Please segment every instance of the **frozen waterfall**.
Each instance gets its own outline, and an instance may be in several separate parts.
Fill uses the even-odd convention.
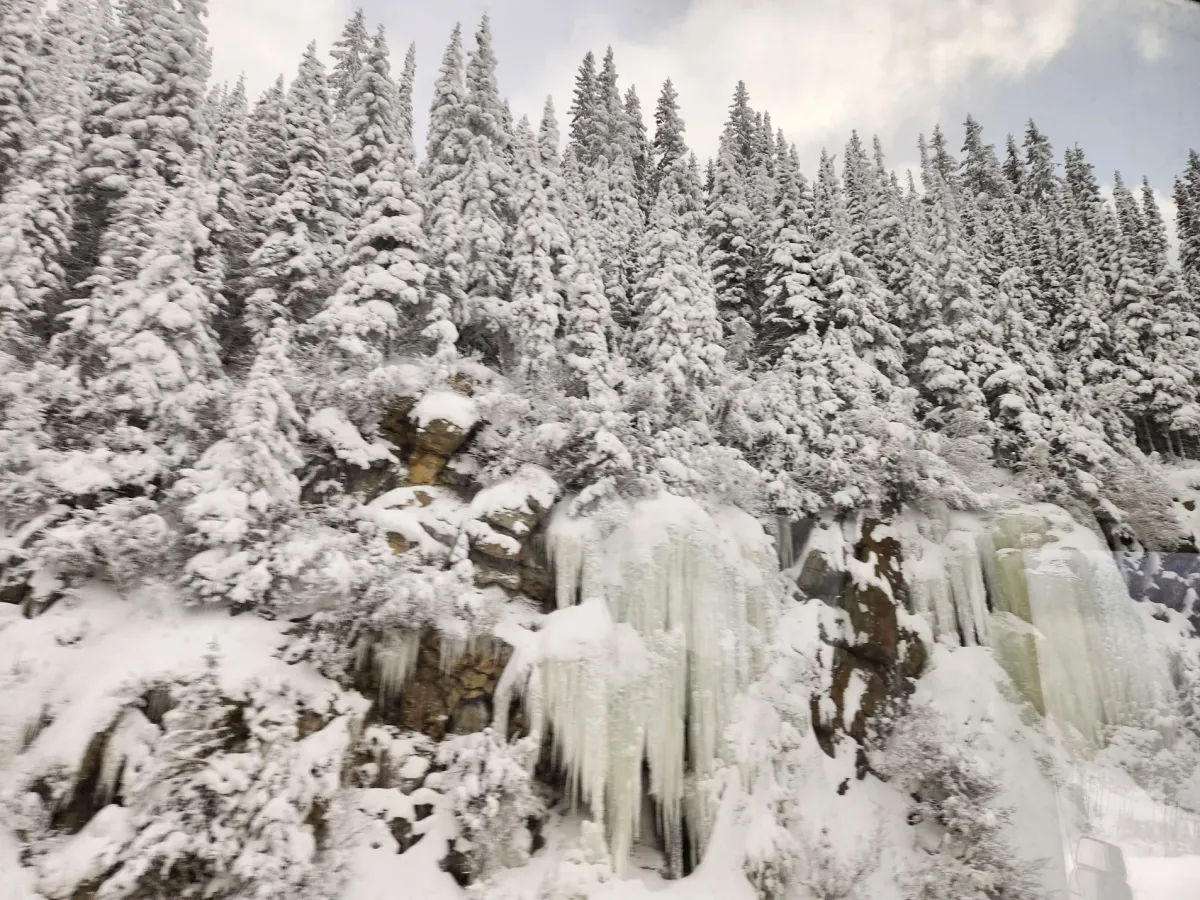
[[[1060,726],[1072,728],[1095,746],[1108,726],[1126,723],[1135,712],[1166,701],[1171,692],[1166,660],[1148,634],[1144,610],[1131,598],[1112,554],[1099,538],[1076,523],[1060,508],[1040,504],[1006,514],[991,523],[965,516],[952,522],[908,521],[905,528],[906,573],[911,589],[911,611],[927,619],[938,639],[953,644],[990,646],[1025,700]]]
[[[762,665],[762,637],[773,607],[774,550],[771,541],[753,517],[731,508],[709,513],[694,501],[664,494],[628,508],[614,527],[568,516],[562,506],[549,525],[548,544],[557,584],[558,611],[548,615],[540,632],[507,631],[501,636],[515,648],[496,697],[497,728],[503,730],[514,691],[523,691],[536,737],[545,727],[571,794],[605,824],[615,865],[621,870],[641,829],[644,796],[654,798],[659,828],[672,870],[681,870],[686,832],[697,859],[710,831],[713,809],[703,796],[704,784],[722,764],[724,730],[733,717],[735,697],[750,684]]]

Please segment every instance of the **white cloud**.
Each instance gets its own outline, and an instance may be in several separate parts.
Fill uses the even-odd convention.
[[[576,65],[586,50],[613,44],[623,84],[637,83],[645,106],[651,108],[662,81],[670,76],[678,87],[692,145],[704,155],[713,151],[736,80],[746,80],[755,107],[770,109],[775,123],[800,145],[810,147],[826,142],[839,149],[853,127],[886,133],[912,116],[934,121],[943,102],[976,79],[1019,78],[1044,66],[1068,44],[1081,21],[1114,0],[807,0],[694,0],[679,23],[656,33],[653,43],[619,33],[610,18],[599,12],[577,23],[572,40],[547,55],[539,82],[551,86],[560,110],[566,109]],[[516,107],[523,111],[540,107],[537,97],[516,97]]]
[[[336,39],[353,9],[352,0],[211,0],[208,24],[213,51],[214,81],[233,81],[242,73],[246,74],[249,96],[253,99],[281,74],[290,81],[296,71],[305,48],[314,38],[323,54],[328,51],[330,43]]]

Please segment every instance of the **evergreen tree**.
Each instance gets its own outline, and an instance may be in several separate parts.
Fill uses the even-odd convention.
[[[596,80],[593,134],[594,170],[585,182],[588,208],[595,225],[605,287],[617,327],[626,328],[632,325],[637,307],[632,300],[636,275],[639,241],[646,225],[639,203],[635,166],[636,150],[633,131],[624,112],[612,49],[608,49],[600,76]],[[577,157],[579,163],[585,163],[585,157]]]
[[[516,202],[519,212],[513,240],[513,281],[509,323],[515,359],[512,368],[519,376],[532,383],[545,378],[553,368],[565,305],[562,265],[571,252],[571,241],[559,215],[560,209],[552,209],[546,183],[548,178],[537,142],[526,120],[518,128],[518,176]]]
[[[653,159],[653,172],[651,178],[651,196],[656,197],[665,173],[672,171],[686,157],[687,149],[684,134],[685,128],[679,112],[678,96],[670,78],[664,84],[657,103],[654,117],[656,128],[652,147]]]
[[[34,87],[35,59],[39,52],[42,0],[10,0],[0,11],[0,192],[16,177],[21,156],[32,145],[36,119]]]
[[[653,201],[650,184],[651,178],[652,151],[639,97],[635,87],[631,85],[625,95],[624,108],[625,117],[631,129],[634,173],[640,207],[644,216],[648,216]]]
[[[100,259],[106,255],[110,217],[122,195],[129,189],[144,152],[149,152],[169,189],[191,177],[186,172],[207,138],[204,117],[205,85],[211,62],[203,18],[208,10],[206,0],[190,0],[177,6],[172,0],[127,0],[111,37],[105,44],[86,118],[82,173],[69,278],[76,283],[89,277]]]
[[[255,341],[262,339],[274,318],[282,316],[289,322],[306,322],[329,294],[340,252],[337,241],[342,227],[339,212],[345,200],[337,195],[341,185],[334,172],[331,145],[332,109],[323,65],[317,57],[315,43],[309,45],[286,99],[284,114],[287,139],[287,171],[279,193],[265,223],[269,234],[251,258],[250,294],[247,301],[246,324]]]
[[[977,267],[962,230],[955,198],[935,167],[932,173],[932,216],[927,266],[931,277],[928,290],[913,298],[910,373],[922,397],[922,417],[932,428],[967,437],[989,433],[989,418],[981,384],[1003,365],[984,303],[984,294]]]
[[[1200,297],[1200,153],[1191,149],[1184,173],[1174,183],[1174,197],[1177,209],[1177,228],[1180,247],[1179,251],[1180,265],[1187,286],[1193,297]]]
[[[1027,176],[1025,164],[1021,156],[1020,149],[1014,136],[1010,133],[1006,137],[1006,143],[1005,160],[1003,166],[1003,171],[1011,186],[1013,193],[1024,196]]]
[[[415,148],[414,127],[413,93],[416,74],[416,50],[415,43],[409,45],[405,58],[403,70],[397,90],[397,115],[401,133],[400,137]]]
[[[593,167],[600,153],[599,118],[601,114],[595,55],[590,50],[585,56],[577,72],[573,100],[569,110],[570,122],[570,141],[576,161],[583,167]]]
[[[785,151],[779,155],[777,162],[779,185],[778,203],[765,247],[764,292],[760,345],[769,359],[776,358],[790,337],[803,328],[814,327],[823,299],[816,285],[813,264],[815,253],[810,220],[812,202],[808,187],[793,155]]]
[[[77,176],[82,146],[80,130],[88,90],[86,76],[94,56],[97,30],[93,8],[77,0],[64,0],[46,22],[41,59],[31,79],[40,99],[40,112],[31,135],[32,145],[19,161],[8,188],[0,192],[0,372],[9,371],[4,359],[32,361],[43,345],[33,335],[46,336],[68,286],[65,265],[69,256],[73,213],[72,186]]]
[[[350,95],[358,81],[360,71],[365,63],[371,43],[371,37],[367,28],[363,7],[358,7],[344,27],[340,38],[334,45],[330,53],[335,61],[328,78],[331,96],[336,107],[340,110],[348,109],[350,104]]]
[[[285,116],[286,92],[284,78],[280,76],[257,101],[247,123],[246,199],[248,212],[254,231],[252,243],[258,246],[269,234],[268,220],[282,190],[288,171],[288,134]]]
[[[212,184],[215,195],[209,224],[213,253],[209,263],[215,288],[220,291],[221,315],[219,329],[224,347],[228,349],[244,342],[240,322],[245,303],[244,283],[249,271],[250,258],[259,242],[246,192],[248,151],[248,113],[244,79],[239,79],[233,90],[222,100],[214,127],[215,153]]]
[[[1052,202],[1059,192],[1059,183],[1053,150],[1048,138],[1040,132],[1034,122],[1030,120],[1027,125],[1024,141],[1026,172],[1026,179],[1023,186],[1022,194],[1028,202],[1043,206]]]
[[[744,182],[735,157],[737,135],[731,122],[722,136],[716,166],[713,187],[708,196],[706,223],[705,262],[709,269],[716,292],[719,312],[723,321],[731,323],[738,319],[753,328],[758,324],[760,300],[756,276],[756,248],[752,242],[752,214],[747,201]]]
[[[496,83],[496,65],[489,20],[485,15],[476,33],[476,46],[468,58],[465,77],[466,97],[464,125],[470,135],[465,162],[461,171],[462,209],[461,232],[463,249],[466,307],[460,341],[467,349],[482,352],[486,359],[498,360],[507,339],[502,327],[511,281],[508,243],[512,225],[512,172],[507,159],[511,137],[506,124],[508,115]]]
[[[644,372],[650,374],[654,413],[660,425],[693,419],[702,420],[714,412],[714,392],[723,382],[725,374],[724,351],[721,347],[721,328],[713,285],[697,256],[695,244],[689,240],[683,214],[685,197],[679,188],[687,174],[668,172],[662,183],[645,239],[641,270],[634,302],[642,313],[633,340],[633,356]]]
[[[432,274],[428,336],[437,346],[439,355],[444,358],[454,353],[460,326],[464,324],[466,312],[466,263],[462,248],[464,205],[462,170],[472,137],[466,125],[467,94],[460,27],[456,25],[446,50],[435,86],[430,118],[427,151],[422,165],[427,194],[430,251],[429,262]]]
[[[191,556],[185,567],[184,585],[200,599],[246,607],[260,604],[275,585],[278,573],[272,570],[270,549],[275,535],[296,514],[300,499],[300,483],[296,474],[303,461],[299,440],[301,421],[291,394],[297,374],[289,355],[291,340],[289,327],[278,319],[259,347],[245,381],[232,396],[224,438],[210,446],[192,469],[185,470],[173,489]]]
[[[819,251],[813,265],[817,285],[823,297],[821,316],[816,322],[819,333],[835,326],[845,332],[837,339],[851,349],[856,357],[871,363],[886,377],[899,385],[904,383],[902,345],[899,330],[890,322],[886,292],[877,277],[851,249],[852,241],[851,225],[840,183],[833,171],[832,159],[825,153],[818,183],[822,196],[818,208],[818,220],[826,233],[819,237]]]
[[[755,112],[750,106],[748,89],[744,81],[739,81],[736,87],[727,122],[727,127],[732,136],[730,148],[737,167],[741,173],[749,170],[753,162],[757,140],[757,126]]]
[[[420,313],[427,270],[424,259],[428,249],[422,225],[424,200],[420,176],[413,160],[414,151],[403,125],[403,116],[392,106],[397,96],[390,78],[386,40],[381,28],[373,39],[348,98],[348,120],[351,127],[348,156],[354,176],[353,186],[362,212],[342,266],[345,272],[338,290],[311,322],[314,330],[346,356],[366,366],[380,362],[402,336],[405,320]]]

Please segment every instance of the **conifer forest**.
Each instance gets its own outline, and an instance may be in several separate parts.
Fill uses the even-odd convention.
[[[725,124],[711,159],[693,152],[675,84],[624,84],[615,52],[599,47],[579,61],[569,108],[512,109],[500,85],[489,17],[454,29],[444,49],[409,46],[358,11],[261,93],[213,79],[207,0],[0,0],[0,900],[591,900],[1183,900],[1200,892],[1200,154],[1192,150],[1171,186],[1102,171],[1032,120],[1020,134],[993,135],[982,122],[932,124],[914,149],[852,131],[812,169],[744,82],[730,85]],[[416,96],[418,52],[436,76],[432,96]]]

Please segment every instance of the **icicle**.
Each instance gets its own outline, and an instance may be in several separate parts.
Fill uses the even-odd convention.
[[[375,645],[373,649],[375,663],[379,678],[380,700],[386,704],[396,697],[414,674],[416,668],[420,646],[420,634],[415,632],[389,633],[383,641]]]
[[[732,510],[711,516],[694,502],[665,494],[635,506],[613,532],[604,537],[592,522],[558,513],[551,519],[547,542],[559,589],[558,610],[547,618],[534,646],[519,637],[499,694],[497,721],[505,721],[512,694],[525,684],[526,704],[541,730],[542,716],[553,734],[555,759],[566,774],[569,797],[588,806],[595,820],[605,822],[615,868],[621,872],[640,833],[645,794],[655,799],[663,838],[678,869],[685,815],[696,847],[706,844],[710,815],[692,800],[689,785],[702,784],[721,764],[724,731],[734,715],[735,697],[751,682],[763,660],[761,635],[769,623],[775,583],[764,574],[777,566],[773,544],[753,518]]]
[[[965,646],[975,646],[987,643],[987,594],[977,546],[973,536],[962,532],[953,532],[946,538],[947,556],[947,570],[958,632]]]
[[[144,760],[150,747],[159,735],[159,730],[139,709],[127,708],[120,716],[104,747],[96,788],[96,798],[101,806],[112,801],[122,773],[128,765],[136,766]]]

